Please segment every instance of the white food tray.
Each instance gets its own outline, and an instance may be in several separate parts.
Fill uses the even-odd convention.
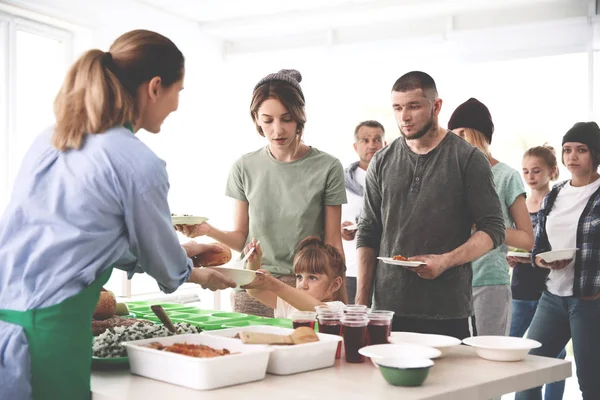
[[[295,345],[276,345],[268,346],[274,350],[270,354],[267,372],[276,375],[287,375],[334,366],[335,362],[335,357],[338,345],[342,340],[342,336],[318,333],[319,341],[310,343]],[[268,333],[284,335],[288,335],[292,333],[293,329],[271,326],[256,326],[251,326],[203,332],[203,335],[210,336],[218,336],[231,338],[240,332],[244,331]]]
[[[240,340],[199,334],[185,334],[161,338],[154,338],[122,343],[127,349],[131,371],[134,374],[198,390],[207,390],[265,379],[270,350],[269,346],[259,345],[243,345]],[[210,358],[198,358],[154,349],[144,346],[155,341],[167,346],[176,343],[201,344],[220,350],[224,348],[235,354]]]

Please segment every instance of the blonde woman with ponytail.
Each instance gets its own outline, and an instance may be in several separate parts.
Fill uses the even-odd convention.
[[[130,277],[136,272],[145,272],[154,278],[163,292],[171,293],[185,282],[197,283],[212,290],[234,287],[234,283],[217,272],[193,266],[192,257],[212,248],[191,242],[181,246],[171,225],[167,194],[169,186],[164,162],[134,135],[140,128],[158,134],[165,118],[177,108],[184,77],[184,56],[168,38],[154,32],[138,30],[124,34],[115,41],[108,52],[91,50],[83,54],[71,67],[55,101],[56,124],[45,131],[36,139],[23,160],[9,204],[0,221],[0,399],[85,399],[90,397],[90,370],[92,350],[91,320],[102,287],[109,278],[113,267],[127,271]]]

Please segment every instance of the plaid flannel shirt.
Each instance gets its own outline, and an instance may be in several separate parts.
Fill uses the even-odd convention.
[[[579,249],[576,254],[574,267],[575,273],[573,287],[573,296],[578,297],[585,297],[597,295],[600,291],[600,188],[589,199],[578,221],[576,239],[576,245]],[[534,261],[537,254],[552,250],[547,236],[546,227],[547,217],[552,209],[559,192],[569,181],[565,181],[554,186],[552,190],[547,194],[538,213],[538,223],[535,234],[535,242],[531,260]]]

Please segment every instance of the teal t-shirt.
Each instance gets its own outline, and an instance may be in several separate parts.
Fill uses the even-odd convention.
[[[509,266],[506,259],[506,255],[508,251],[508,247],[505,243],[472,262],[473,276],[473,286],[504,285],[510,285]],[[504,221],[507,228],[513,228],[514,222],[510,215],[509,209],[517,198],[517,197],[526,193],[522,181],[518,172],[504,163],[498,163],[492,167],[493,178],[497,193],[500,199],[501,203]]]
[[[324,237],[324,227],[325,207],[346,204],[346,196],[343,167],[338,159],[315,148],[311,148],[303,158],[290,162],[282,162],[275,159],[266,147],[257,151],[244,155],[234,163],[227,181],[226,196],[249,203],[249,233],[245,244],[254,238],[259,239],[263,250],[263,267],[275,275],[293,275],[293,259],[299,242],[309,236]]]

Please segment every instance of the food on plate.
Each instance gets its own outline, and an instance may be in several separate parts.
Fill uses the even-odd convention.
[[[97,336],[103,333],[110,328],[114,328],[123,326],[129,326],[133,325],[137,323],[150,324],[154,324],[150,321],[140,320],[133,318],[126,318],[115,315],[111,317],[103,320],[92,320],[92,327],[93,335]]]
[[[225,245],[217,242],[209,244],[207,250],[198,255],[194,257],[194,265],[200,265],[206,267],[219,266],[227,263],[231,260],[232,256],[231,249]]]
[[[112,292],[105,290],[107,289],[102,288],[99,299],[93,314],[93,318],[97,320],[103,320],[111,317],[115,314],[116,310],[116,301],[115,297]]]
[[[509,251],[515,252],[528,254],[529,252],[526,250],[521,249],[517,248],[513,248]]]
[[[393,255],[393,260],[398,261],[407,261],[409,260],[405,257],[401,255],[395,255],[394,257]]]
[[[222,356],[232,354],[229,350],[225,349],[220,350],[214,349],[208,346],[199,344],[177,343],[167,346],[163,345],[158,342],[153,342],[145,346],[158,350],[170,352],[200,358],[209,358]]]
[[[188,214],[180,214],[172,213],[171,216],[174,217],[189,217],[194,215]]]
[[[131,326],[125,326],[110,328],[100,335],[94,338],[93,347],[93,353],[94,357],[103,358],[127,357],[126,348],[120,343],[130,341],[171,336],[174,335],[167,328],[161,325],[139,321]],[[178,334],[185,334],[200,333],[202,328],[186,323],[174,323]]]

